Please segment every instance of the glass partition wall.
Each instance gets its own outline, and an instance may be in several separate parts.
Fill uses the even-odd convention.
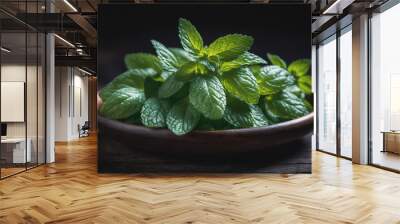
[[[352,157],[352,149],[351,145],[352,139],[352,83],[352,39],[351,24],[334,35],[319,43],[317,47],[317,146],[318,150],[343,157],[349,159]]]
[[[371,63],[370,86],[370,143],[370,162],[374,165],[398,171],[400,171],[400,65],[399,67],[400,60],[399,56],[400,48],[400,28],[398,24],[400,20],[400,3],[382,12],[378,12],[371,17],[371,28],[370,32],[371,36]]]
[[[26,24],[10,16],[0,12],[0,20],[4,21],[6,19],[7,23],[0,22],[0,42],[1,52],[0,61],[1,103],[0,107],[1,133],[0,156],[0,178],[2,179],[15,174],[45,163],[45,40],[45,35]],[[39,10],[38,5],[33,5],[31,1],[27,7],[24,2],[20,2],[19,6],[26,9],[27,12],[35,12],[31,10]],[[39,0],[33,3],[38,4]]]

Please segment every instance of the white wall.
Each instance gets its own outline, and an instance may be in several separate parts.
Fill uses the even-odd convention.
[[[56,76],[55,107],[55,141],[68,141],[79,138],[78,125],[83,125],[85,121],[88,121],[88,78],[81,72],[75,68],[69,67],[56,67]]]

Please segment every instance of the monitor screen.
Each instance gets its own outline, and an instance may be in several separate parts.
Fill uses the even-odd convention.
[[[7,136],[7,124],[5,123],[1,123],[1,136]]]

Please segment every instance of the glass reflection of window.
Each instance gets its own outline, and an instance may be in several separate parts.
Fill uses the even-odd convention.
[[[318,149],[325,151],[332,153],[336,153],[336,42],[333,37],[333,40],[319,46],[318,51],[318,66],[319,64],[318,73],[318,102],[319,130]]]

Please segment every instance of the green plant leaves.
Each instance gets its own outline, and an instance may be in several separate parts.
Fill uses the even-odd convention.
[[[265,60],[258,56],[249,52],[242,53],[239,57],[232,61],[222,63],[222,64],[219,71],[224,72],[234,69],[244,66],[257,65],[263,64],[267,64],[267,62]]]
[[[250,104],[256,104],[258,101],[260,96],[256,79],[249,68],[241,68],[230,71],[226,73],[222,76],[222,82],[225,89],[231,94],[235,96],[241,100]]]
[[[156,52],[162,66],[164,70],[171,72],[177,71],[176,70],[179,65],[178,59],[175,56],[171,51],[162,44],[160,42],[153,40],[151,40],[151,42]]]
[[[183,18],[180,18],[179,21],[178,29],[179,31],[179,35],[181,42],[182,47],[188,52],[194,54],[199,54],[200,52],[203,48],[203,40],[200,34],[197,30],[191,23],[191,22]]]
[[[145,53],[130,53],[132,54],[127,54],[124,59],[127,68],[130,69],[154,69],[157,73],[161,73],[162,71],[162,67],[160,62],[158,58],[155,56],[151,54]]]
[[[299,97],[294,94],[289,92],[284,91],[274,95],[265,98],[265,100],[266,108],[274,114],[282,118],[287,120],[292,119],[303,116],[309,113],[310,111],[308,105],[306,105],[305,100]]]
[[[217,39],[213,42],[209,46],[206,51],[209,58],[216,57],[223,61],[230,61],[238,57],[242,54],[250,49],[253,43],[253,38],[250,36],[239,34],[230,34],[225,36],[224,36]]]
[[[231,34],[218,38],[207,47],[198,31],[188,19],[180,18],[178,26],[178,32],[182,48],[168,48],[156,40],[150,40],[157,55],[145,53],[135,53],[127,54],[124,59],[127,71],[121,74],[101,90],[99,94],[103,101],[99,111],[102,116],[131,124],[140,124],[152,128],[161,128],[166,127],[176,135],[184,135],[195,129],[206,130],[216,130],[236,128],[248,128],[266,126],[299,117],[309,113],[312,109],[312,105],[306,101],[306,94],[311,94],[310,60],[306,59],[295,60],[288,67],[284,60],[277,55],[267,54],[268,59],[272,65],[267,67],[267,61],[249,51],[254,41],[251,36],[239,34]]]
[[[143,106],[141,110],[141,120],[143,124],[144,125],[148,127],[155,128],[159,128],[166,127],[166,119],[168,111],[170,107],[169,103],[167,101],[163,101],[156,98],[151,98],[147,99]]]
[[[177,80],[175,76],[171,75],[173,76],[168,77],[166,81],[162,84],[160,88],[159,87],[158,96],[161,98],[167,98],[173,95],[179,91],[184,85],[184,82]]]
[[[100,109],[100,115],[113,119],[124,119],[129,117],[139,111],[141,107],[145,100],[144,91],[138,89],[130,87],[126,87],[119,89],[114,92],[105,100],[103,102]]]
[[[206,76],[202,77],[198,77],[192,82],[190,86],[189,97],[190,102],[193,106],[196,109],[200,112],[207,118],[215,120],[222,118],[225,110],[226,104],[226,98],[223,86],[219,80],[216,76]]]
[[[310,76],[306,75],[307,76],[302,76],[298,78],[297,82],[300,89],[306,94],[311,94],[312,92],[312,81]]]
[[[256,105],[249,105],[237,99],[230,97],[223,119],[232,125],[237,128],[243,128],[258,127],[268,125],[268,121],[260,108]]]
[[[267,95],[271,94],[276,93],[295,83],[295,80],[293,76],[287,71],[278,66],[274,65],[270,66],[266,66],[261,68],[258,73],[255,73],[256,75],[257,82],[259,86],[261,96],[262,95]]]
[[[210,73],[210,71],[207,66],[198,62],[187,62],[187,63],[180,67],[178,71],[175,74],[176,79],[182,81],[186,81],[190,80],[197,75],[205,75]]]
[[[100,96],[104,102],[111,94],[112,94],[117,90],[122,88],[125,87],[133,87],[139,89],[143,89],[144,87],[144,79],[147,77],[151,77],[157,74],[155,70],[150,68],[146,69],[131,69],[123,73],[118,76],[110,83],[100,91]]]
[[[290,73],[295,75],[299,77],[303,76],[308,75],[309,70],[311,65],[311,61],[308,59],[300,59],[293,62],[289,65],[288,70]]]
[[[287,65],[285,61],[277,55],[272,54],[268,53],[267,56],[269,60],[271,63],[272,64],[280,67],[286,69],[287,67]]]
[[[198,123],[201,117],[200,113],[196,110],[192,106],[187,99],[185,99],[178,102],[172,107],[167,116],[167,120],[166,122],[169,130],[171,130],[174,134],[179,135],[183,135],[188,133],[194,129]]]

